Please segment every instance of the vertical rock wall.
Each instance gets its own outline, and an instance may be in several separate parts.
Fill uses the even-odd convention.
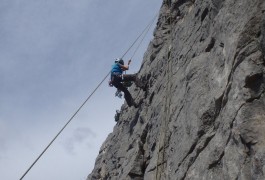
[[[193,179],[204,180],[245,179],[265,179],[265,99],[264,95],[265,87],[265,0],[258,0],[164,0],[154,34],[154,38],[147,49],[139,74],[142,80],[147,82],[149,89],[145,92],[133,86],[129,89],[136,101],[142,102],[139,108],[129,107],[125,104],[121,107],[119,120],[111,133],[103,144],[98,155],[93,172],[88,176],[88,180],[103,179],[120,180],[139,179],[153,180],[164,179],[171,180]]]

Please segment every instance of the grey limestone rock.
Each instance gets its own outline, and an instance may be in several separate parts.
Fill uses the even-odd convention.
[[[136,101],[143,101],[138,108],[128,107],[125,103],[121,108],[118,122],[100,149],[94,168],[87,180],[165,180],[182,180],[186,179],[201,180],[261,180],[265,179],[265,35],[265,0],[257,0],[163,0],[158,21],[154,33],[154,38],[150,43],[143,60],[139,73],[140,79],[147,83],[148,88],[146,92],[133,85],[130,90]]]

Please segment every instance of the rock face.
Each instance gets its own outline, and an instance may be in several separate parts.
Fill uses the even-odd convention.
[[[164,0],[161,9],[153,40],[150,44],[144,58],[139,74],[142,80],[148,84],[148,90],[145,92],[133,86],[129,89],[136,101],[142,101],[140,108],[128,107],[125,103],[121,108],[119,119],[113,131],[103,144],[95,163],[95,167],[87,180],[128,180],[132,179],[137,180],[181,180],[185,179],[208,180],[252,180],[265,180],[265,47],[265,0],[259,0],[170,0]]]

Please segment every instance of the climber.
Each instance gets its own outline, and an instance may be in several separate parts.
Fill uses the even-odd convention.
[[[118,91],[120,91],[124,92],[124,96],[127,103],[129,107],[133,105],[136,109],[138,106],[134,101],[130,93],[123,83],[130,82],[132,81],[135,82],[136,86],[145,90],[144,85],[137,76],[137,74],[123,74],[123,72],[129,69],[129,66],[131,62],[131,60],[128,61],[128,65],[124,65],[124,61],[120,58],[118,58],[115,60],[115,64],[112,65],[111,73],[111,77],[109,83],[110,86],[112,87],[112,86],[116,87]]]

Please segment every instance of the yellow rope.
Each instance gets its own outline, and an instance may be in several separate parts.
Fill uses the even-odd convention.
[[[172,73],[172,69],[171,62],[172,57],[171,48],[173,40],[172,31],[172,20],[171,11],[170,6],[171,8],[171,4],[170,0],[167,0],[168,6],[170,12],[169,13],[170,33],[170,41],[167,53],[168,62],[167,67],[167,81],[166,98],[166,102],[164,108],[165,116],[165,120],[162,120],[162,122],[159,135],[159,142],[157,159],[156,170],[156,180],[160,180],[164,169],[167,164],[167,160],[165,163],[165,147],[166,131],[166,127],[168,127],[169,121],[170,112],[171,96],[170,77]],[[160,152],[161,146],[163,144],[163,148],[161,160],[159,163],[160,157]],[[160,168],[158,170],[158,166],[162,167]],[[163,130],[162,132],[160,131]]]

